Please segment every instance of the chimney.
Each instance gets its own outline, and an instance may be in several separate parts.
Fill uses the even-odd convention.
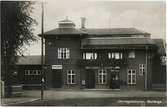
[[[81,17],[81,29],[84,29],[85,28],[85,24],[86,18],[85,17]]]

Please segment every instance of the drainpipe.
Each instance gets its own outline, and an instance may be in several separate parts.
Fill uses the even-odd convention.
[[[145,80],[144,78],[145,82],[145,91],[147,91],[147,71],[148,73],[147,69],[148,71],[147,67],[148,69],[148,63],[147,65],[148,61],[148,55],[147,50],[148,52],[148,47],[146,45],[146,65],[145,76]]]

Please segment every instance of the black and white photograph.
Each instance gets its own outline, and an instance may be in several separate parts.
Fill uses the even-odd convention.
[[[167,106],[166,79],[166,67],[167,63],[166,48],[166,0],[19,0],[15,1],[1,0],[0,3],[1,10],[0,14],[1,18],[1,54],[0,61],[1,59],[0,94],[1,98],[0,103],[1,106],[122,106],[142,107],[153,106]]]

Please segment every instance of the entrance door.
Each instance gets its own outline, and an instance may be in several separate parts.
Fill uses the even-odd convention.
[[[110,88],[115,89],[119,89],[120,87],[120,82],[119,71],[121,70],[117,69],[113,69],[112,71],[111,69],[110,82]]]
[[[62,74],[61,70],[53,70],[52,73],[52,84],[53,88],[61,88],[62,86]]]
[[[95,71],[91,70],[87,70],[86,73],[86,88],[95,88]]]

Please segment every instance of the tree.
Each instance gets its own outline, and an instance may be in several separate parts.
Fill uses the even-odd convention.
[[[34,30],[32,26],[35,24],[37,24],[36,20],[35,20],[30,17],[30,13],[31,15],[33,8],[33,4],[36,2],[24,1],[1,1],[1,43],[1,60],[2,70],[1,74],[2,78],[7,86],[7,96],[11,96],[11,91],[12,75],[12,71],[16,61],[17,61],[17,55],[23,55],[23,48],[22,50],[23,45],[30,45],[30,42],[37,40],[33,34],[33,30]]]

